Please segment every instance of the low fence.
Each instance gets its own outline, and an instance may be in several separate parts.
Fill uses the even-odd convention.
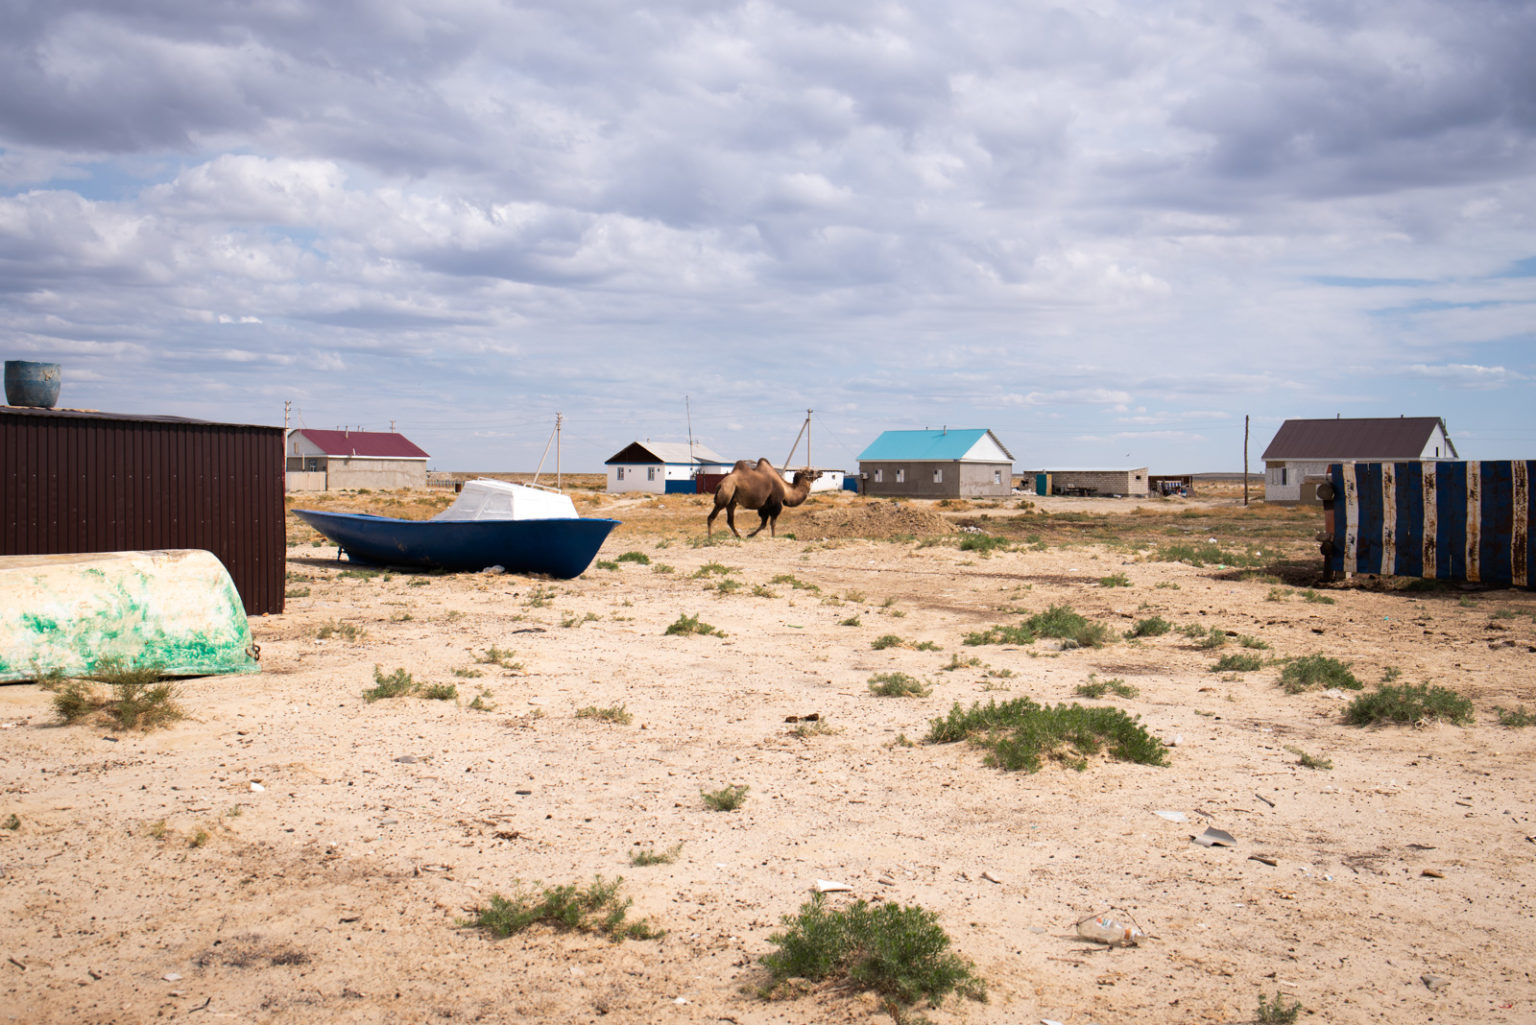
[[[1368,573],[1528,587],[1536,580],[1536,554],[1530,547],[1530,524],[1536,517],[1536,498],[1530,484],[1536,461],[1418,461],[1332,464],[1328,470],[1332,495],[1323,495],[1329,521],[1324,542],[1325,567],[1331,572]]]

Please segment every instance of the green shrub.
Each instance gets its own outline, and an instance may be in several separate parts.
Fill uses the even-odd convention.
[[[691,575],[695,578],[707,578],[712,575],[724,576],[734,573],[739,572],[739,568],[727,566],[717,562],[711,561],[702,566]]]
[[[1132,587],[1131,583],[1123,573],[1118,573],[1099,578],[1099,583],[1101,587],[1109,588],[1118,587]]]
[[[1258,1006],[1256,1022],[1260,1025],[1294,1025],[1303,1007],[1298,1001],[1287,1002],[1282,992],[1277,990],[1273,998],[1273,1002],[1267,1002],[1263,993],[1258,996]]]
[[[1128,698],[1139,696],[1139,690],[1135,686],[1127,684],[1123,679],[1117,678],[1106,680],[1098,680],[1095,674],[1090,674],[1088,682],[1077,686],[1076,693],[1081,696],[1092,698],[1101,698],[1106,693],[1113,693],[1118,696]]]
[[[459,927],[483,929],[498,938],[505,938],[536,924],[547,924],[557,929],[602,934],[617,942],[627,939],[649,939],[663,935],[646,921],[626,922],[627,914],[632,902],[629,898],[619,899],[622,877],[607,882],[599,875],[592,884],[585,888],[570,884],[544,888],[538,892],[519,889],[509,898],[495,893],[484,906],[473,909],[471,918],[458,920]]]
[[[700,621],[698,616],[689,616],[680,614],[679,618],[666,628],[665,635],[677,635],[684,636],[696,634],[701,635],[714,635],[724,638],[727,634],[711,625]]]
[[[1259,670],[1264,666],[1262,657],[1254,654],[1238,652],[1234,652],[1223,656],[1220,660],[1211,667],[1210,672],[1247,672]]]
[[[620,725],[629,725],[633,720],[633,715],[622,705],[604,707],[588,706],[576,710],[575,717],[593,719],[601,722]]]
[[[398,697],[414,692],[418,686],[408,672],[402,668],[398,668],[386,677],[379,666],[375,665],[373,673],[375,686],[363,692],[363,696],[368,703],[383,699]]]
[[[1209,564],[1231,566],[1240,568],[1258,566],[1264,563],[1264,558],[1252,552],[1236,552],[1224,549],[1213,543],[1195,544],[1173,544],[1154,549],[1149,557],[1155,561],[1184,562],[1197,567],[1203,567]]]
[[[1332,605],[1336,604],[1336,600],[1330,596],[1321,594],[1313,589],[1307,589],[1300,592],[1301,596],[1306,602],[1311,603]]]
[[[434,684],[423,686],[419,692],[422,698],[430,700],[456,700],[458,696],[457,685],[450,683],[444,684]]]
[[[1168,633],[1172,628],[1172,624],[1158,615],[1150,618],[1139,620],[1132,629],[1125,632],[1125,637],[1129,639],[1141,637],[1161,636]]]
[[[732,784],[715,791],[701,791],[701,795],[707,807],[715,811],[734,811],[742,805],[750,788],[745,785]]]
[[[1007,550],[1010,546],[1010,541],[1006,538],[984,533],[967,533],[961,536],[958,546],[960,551],[977,552],[988,554],[996,550]]]
[[[968,633],[962,642],[968,645],[995,644],[1029,644],[1041,637],[1060,639],[1064,648],[1079,647],[1100,648],[1113,640],[1110,630],[1102,624],[1092,623],[1066,605],[1052,605],[1045,612],[1038,613],[1014,627],[997,626],[985,631]]]
[[[800,580],[792,574],[779,574],[771,579],[771,583],[786,584],[795,589],[808,591],[812,593],[819,593],[821,589],[818,585]]]
[[[676,862],[684,843],[679,842],[663,851],[659,851],[654,848],[634,850],[630,855],[630,864],[639,867],[646,867],[661,864],[671,864]]]
[[[1529,713],[1522,704],[1513,711],[1507,710],[1501,707],[1495,706],[1494,710],[1497,717],[1498,724],[1508,728],[1525,728],[1536,724],[1536,714]]]
[[[651,561],[647,554],[637,551],[630,551],[617,556],[615,561],[619,563],[629,562],[641,565],[649,565]]]
[[[899,636],[892,634],[887,634],[874,639],[871,643],[872,650],[884,650],[890,648],[902,646],[904,642]]]
[[[1315,688],[1363,689],[1363,684],[1349,671],[1349,664],[1328,656],[1313,654],[1292,659],[1281,669],[1280,684],[1288,694],[1293,694]]]
[[[1152,765],[1166,765],[1167,749],[1161,741],[1149,734],[1137,719],[1114,707],[1070,705],[1042,706],[1025,696],[1002,703],[975,704],[966,711],[956,702],[946,718],[930,720],[929,743],[950,743],[965,740],[989,750],[988,763],[1010,771],[1037,772],[1046,756],[1080,770],[1087,767],[1086,757],[1103,749],[1114,759]]]
[[[873,675],[868,682],[869,691],[878,696],[894,697],[926,696],[932,692],[930,685],[905,673],[894,672]]]
[[[1445,720],[1457,725],[1470,725],[1473,719],[1473,704],[1465,696],[1442,686],[1425,684],[1385,684],[1375,693],[1362,695],[1353,700],[1344,713],[1346,723],[1360,726],[1382,723],[1412,724],[1424,721]]]
[[[55,674],[40,682],[44,689],[53,691],[52,704],[62,722],[70,724],[98,716],[118,728],[147,730],[167,725],[185,716],[175,701],[175,684],[164,679],[161,665],[130,666],[120,658],[104,656],[87,678],[66,680]],[[97,684],[105,685],[107,689],[104,693]]]
[[[890,903],[870,904],[862,899],[843,909],[829,908],[820,893],[800,907],[798,914],[781,919],[786,929],[768,937],[775,950],[760,959],[771,975],[770,989],[790,979],[840,980],[859,990],[878,993],[898,1022],[904,1020],[900,1011],[922,999],[935,1008],[952,992],[976,1001],[985,1000],[985,983],[974,974],[973,966],[949,950],[952,941],[937,923],[937,914],[919,907]]]

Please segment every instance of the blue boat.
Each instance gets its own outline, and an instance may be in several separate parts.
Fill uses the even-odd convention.
[[[564,579],[574,578],[586,570],[619,520],[578,517],[566,496],[493,480],[468,481],[462,494],[449,509],[430,520],[410,520],[364,514],[295,509],[294,514],[337,544],[350,560],[381,565],[408,566],[455,571],[477,571],[498,565],[508,572],[542,574]]]

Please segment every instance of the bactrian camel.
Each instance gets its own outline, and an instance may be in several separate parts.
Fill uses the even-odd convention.
[[[737,507],[759,511],[760,525],[746,536],[753,537],[765,526],[769,527],[771,536],[775,536],[776,520],[784,508],[799,506],[808,497],[813,482],[821,475],[817,472],[796,472],[792,483],[786,484],[782,476],[767,459],[761,457],[755,465],[745,460],[738,461],[731,472],[723,479],[714,494],[714,507],[707,520],[707,533],[712,537],[712,524],[723,508],[726,512],[728,525],[733,534],[741,538],[734,521],[734,512]]]

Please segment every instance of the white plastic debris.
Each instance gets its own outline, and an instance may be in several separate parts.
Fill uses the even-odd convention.
[[[1076,931],[1081,938],[1111,946],[1137,946],[1141,940],[1145,938],[1145,933],[1131,921],[1123,922],[1107,913],[1084,918],[1076,923]]]
[[[816,879],[813,889],[818,893],[843,892],[851,892],[852,887],[845,883],[830,880]]]
[[[1153,813],[1169,821],[1179,823],[1187,822],[1188,818],[1185,812],[1174,810],[1157,810]]]
[[[249,783],[249,788],[250,792],[257,793],[264,792],[265,788],[262,784],[253,781]]]

